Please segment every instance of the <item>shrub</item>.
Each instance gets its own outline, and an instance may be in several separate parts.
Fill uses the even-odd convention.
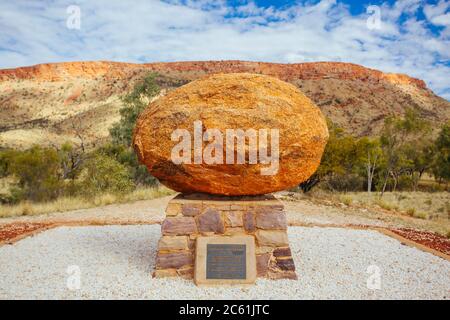
[[[133,90],[129,93],[122,97],[123,106],[120,110],[121,119],[110,128],[110,133],[113,143],[103,148],[106,154],[113,157],[119,162],[126,165],[136,185],[141,185],[154,186],[158,184],[158,181],[148,173],[146,167],[139,164],[137,157],[131,147],[132,134],[138,117],[152,99],[159,94],[160,89],[157,83],[157,73],[150,73],[145,76],[143,80],[135,84]]]
[[[396,207],[386,202],[379,198],[374,202],[377,204],[377,205],[383,209],[390,211],[391,210],[396,209]]]
[[[59,172],[60,168],[58,153],[52,149],[48,149],[35,146],[28,150],[21,152],[17,152],[11,156],[8,171],[17,177],[18,181],[18,187],[22,190],[12,189],[11,193],[16,200],[23,198],[35,201],[43,201],[56,198],[63,191],[63,182],[60,178]]]
[[[353,200],[351,196],[348,196],[344,195],[339,197],[339,200],[346,205],[349,206],[352,204]]]
[[[120,144],[107,144],[99,149],[99,151],[113,158],[120,163],[124,165],[127,169],[135,184],[137,185],[154,186],[158,186],[158,180],[149,173],[144,165],[140,165],[137,158],[136,154],[132,149]]]
[[[114,159],[102,153],[97,153],[86,162],[84,167],[85,171],[83,174],[84,177],[81,182],[83,194],[89,197],[93,197],[100,193],[105,193],[122,194],[130,192],[134,187],[129,173],[126,167]]]
[[[416,212],[415,208],[408,208],[406,212],[409,216],[415,216]]]
[[[121,98],[124,105],[120,110],[121,119],[118,123],[114,124],[110,131],[112,139],[115,144],[122,144],[127,146],[131,146],[131,142],[134,126],[135,128],[136,121],[141,112],[147,107],[149,100],[160,93],[160,89],[156,82],[157,74],[151,73],[146,75],[143,80],[135,85],[132,92]]]
[[[418,212],[413,215],[415,218],[424,219],[428,219],[428,214],[427,214],[423,212]]]
[[[365,179],[355,174],[347,174],[343,175],[335,175],[330,178],[325,185],[325,188],[329,189],[333,191],[343,191],[347,192],[354,191],[358,191],[362,189]]]

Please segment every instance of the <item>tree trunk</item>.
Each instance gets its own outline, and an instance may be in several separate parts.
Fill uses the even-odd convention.
[[[380,198],[382,197],[384,193],[386,188],[387,182],[389,175],[389,171],[387,171],[384,182],[382,190],[380,197]]]
[[[396,189],[398,182],[398,176],[393,174],[394,183],[393,190],[391,191],[395,192],[396,190]]]

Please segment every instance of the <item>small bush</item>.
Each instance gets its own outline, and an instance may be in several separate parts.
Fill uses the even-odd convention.
[[[383,209],[387,210],[389,211],[398,208],[394,206],[393,205],[386,202],[381,199],[377,199],[375,202],[377,205]]]
[[[413,178],[412,180],[411,176],[402,176],[398,179],[397,190],[411,190],[414,183]]]
[[[408,196],[401,193],[400,192],[397,196],[397,200],[400,201],[405,200],[409,198]]]
[[[408,208],[406,212],[409,216],[415,216],[416,212],[416,209],[414,208]]]
[[[349,206],[352,204],[353,200],[351,196],[348,196],[344,195],[339,197],[339,200],[346,205]]]
[[[413,215],[415,218],[424,219],[428,219],[428,214],[427,214],[423,212],[418,212]]]
[[[364,184],[365,180],[364,178],[359,176],[355,174],[349,174],[345,175],[336,175],[330,178],[329,179],[324,187],[333,191],[343,191],[348,192],[361,190]]]
[[[90,158],[85,164],[85,171],[83,174],[84,177],[81,183],[82,187],[82,192],[85,196],[92,197],[100,193],[125,194],[133,190],[134,186],[129,173],[126,167],[114,159],[103,154],[99,153]]]
[[[10,157],[8,172],[16,176],[19,182],[17,188],[21,188],[19,193],[19,189],[11,189],[11,196],[17,200],[22,199],[26,199],[34,201],[44,201],[54,199],[60,195],[63,189],[63,182],[60,178],[59,172],[60,168],[59,157],[57,153],[54,149],[48,149],[35,146],[30,149],[22,152],[17,152]]]

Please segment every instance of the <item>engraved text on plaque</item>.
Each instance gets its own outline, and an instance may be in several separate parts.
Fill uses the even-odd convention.
[[[246,279],[246,244],[207,244],[206,273],[206,279]]]

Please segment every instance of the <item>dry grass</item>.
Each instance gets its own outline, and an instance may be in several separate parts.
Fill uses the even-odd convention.
[[[374,193],[371,195],[365,192],[358,192],[356,193],[347,193],[346,196],[351,197],[353,204],[371,207],[379,207],[386,210],[399,212],[414,217],[422,219],[449,219],[450,215],[450,192],[435,192],[431,193],[425,192],[390,192],[386,193],[380,198],[378,194]]]
[[[172,194],[175,192],[167,188],[161,186],[159,187],[139,188],[128,194],[123,195],[107,194],[101,194],[91,199],[87,199],[82,197],[62,197],[50,202],[40,203],[34,203],[26,201],[15,205],[0,205],[0,218],[17,216],[47,214],[57,212],[62,212],[81,209],[103,206],[116,203],[121,203],[152,199]]]
[[[294,191],[291,196],[285,199],[302,200],[306,200],[317,204],[339,208],[343,215],[352,215],[382,221],[388,225],[399,226],[435,232],[445,236],[450,236],[450,192],[387,192],[380,198],[379,194],[375,192],[370,195],[366,192],[353,192],[343,193],[327,191],[319,188],[316,188],[305,194]]]

